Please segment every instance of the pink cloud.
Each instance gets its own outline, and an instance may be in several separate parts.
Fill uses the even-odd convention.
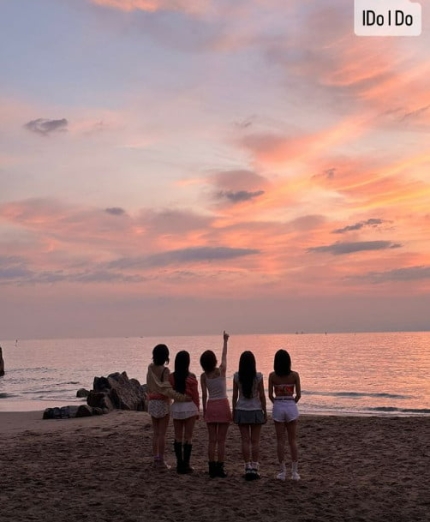
[[[198,0],[191,2],[187,0],[89,0],[93,3],[100,6],[113,8],[124,11],[129,12],[137,10],[149,12],[164,11],[182,11],[192,13],[200,13],[206,10],[210,4],[209,0]]]

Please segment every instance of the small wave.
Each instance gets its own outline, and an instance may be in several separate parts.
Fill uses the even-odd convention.
[[[3,392],[1,393],[0,394],[0,399],[7,399],[15,397],[17,397],[17,395],[12,394],[4,392]]]
[[[71,381],[69,382],[59,383],[55,384],[58,386],[67,385],[77,385],[80,383],[77,381]]]
[[[339,397],[358,398],[367,397],[378,398],[401,399],[410,399],[414,397],[406,395],[383,393],[354,392],[323,392],[305,391],[301,392],[305,395],[314,395],[332,397]]]
[[[376,407],[372,408],[367,408],[372,411],[391,413],[395,413],[416,414],[430,414],[430,409],[425,408],[423,409],[414,409],[390,407]]]
[[[44,395],[48,396],[53,395],[57,395],[63,393],[69,394],[74,391],[66,388],[61,389],[55,388],[57,389],[52,389],[46,388],[48,389],[34,389],[22,392],[23,395]]]

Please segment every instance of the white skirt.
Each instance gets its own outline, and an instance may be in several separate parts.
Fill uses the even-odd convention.
[[[174,402],[171,406],[171,414],[173,419],[180,420],[186,419],[195,416],[199,416],[199,411],[195,403],[191,401],[187,402]]]

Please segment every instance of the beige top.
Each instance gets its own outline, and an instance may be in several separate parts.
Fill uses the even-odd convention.
[[[158,393],[162,395],[175,400],[179,402],[183,402],[187,401],[187,396],[183,394],[176,392],[172,387],[169,381],[161,381],[157,376],[153,370],[153,362],[148,367],[147,377],[146,381],[149,393]]]

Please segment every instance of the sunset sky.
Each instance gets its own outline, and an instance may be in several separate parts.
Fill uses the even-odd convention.
[[[0,339],[59,337],[165,335],[219,333],[251,333],[416,330],[430,329],[430,0],[422,0],[423,24],[421,37],[355,37],[352,0],[2,0],[0,10]]]

